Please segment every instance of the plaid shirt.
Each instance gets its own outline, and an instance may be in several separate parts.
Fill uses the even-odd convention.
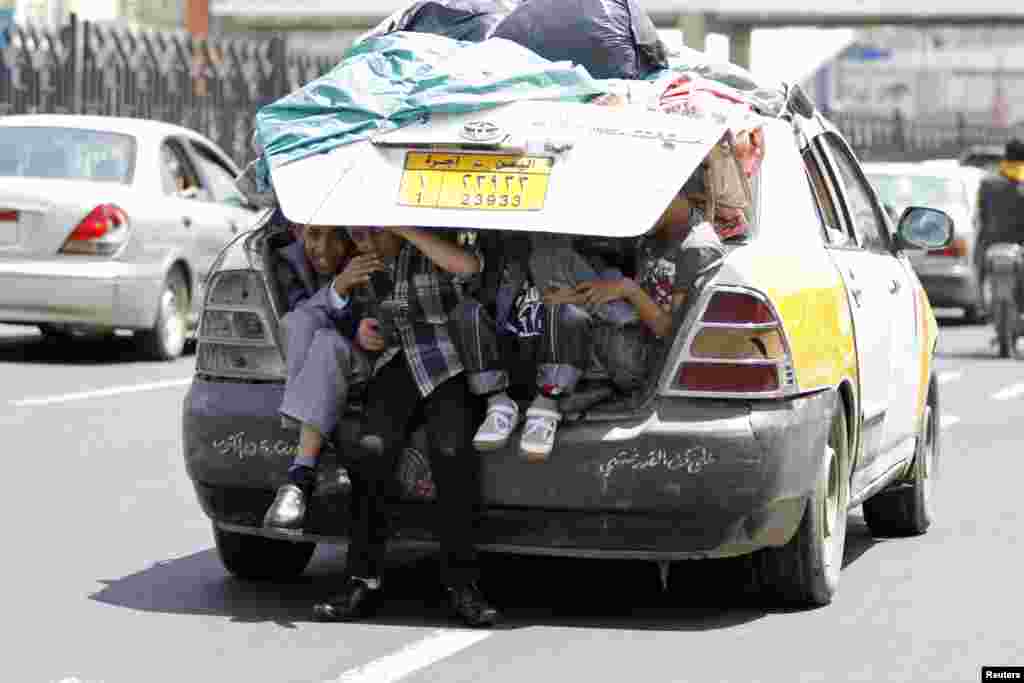
[[[374,365],[375,374],[400,352],[404,350],[407,363],[423,397],[427,397],[441,384],[465,370],[449,331],[449,313],[462,298],[464,289],[474,283],[479,275],[459,276],[444,272],[409,242],[405,242],[400,252],[390,267],[395,289],[379,305],[382,310],[390,311],[394,322],[397,342],[380,354]],[[479,259],[482,273],[484,262],[483,256],[472,237],[462,242],[465,248]]]

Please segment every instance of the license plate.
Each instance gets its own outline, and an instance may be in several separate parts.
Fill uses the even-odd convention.
[[[18,212],[0,209],[0,245],[12,245],[18,243]]]
[[[406,157],[398,203],[403,206],[490,211],[536,211],[544,208],[552,164],[552,158],[508,155],[444,154],[421,152],[409,152]]]

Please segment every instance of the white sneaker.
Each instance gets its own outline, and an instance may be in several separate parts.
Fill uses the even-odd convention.
[[[529,408],[526,413],[526,420],[520,442],[520,448],[521,452],[528,462],[543,462],[547,460],[553,448],[558,424],[562,415],[556,411],[534,405]]]
[[[520,422],[519,408],[515,401],[503,396],[504,397],[490,400],[485,419],[477,431],[473,441],[474,447],[479,451],[488,451],[502,449],[507,443],[509,438]]]

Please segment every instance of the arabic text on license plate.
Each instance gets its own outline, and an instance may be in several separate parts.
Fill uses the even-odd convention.
[[[543,209],[553,162],[551,158],[508,155],[494,155],[409,152],[406,157],[400,190],[399,205],[419,207],[500,211],[529,211]]]

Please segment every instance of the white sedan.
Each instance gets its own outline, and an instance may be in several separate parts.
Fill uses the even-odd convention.
[[[195,325],[204,282],[217,255],[233,236],[246,229],[254,214],[233,185],[239,169],[219,147],[194,131],[164,123],[140,119],[62,115],[26,115],[0,118],[0,323],[36,325],[47,335],[69,336],[80,331],[99,332],[133,330],[150,357],[169,360],[182,354],[190,326]]]

